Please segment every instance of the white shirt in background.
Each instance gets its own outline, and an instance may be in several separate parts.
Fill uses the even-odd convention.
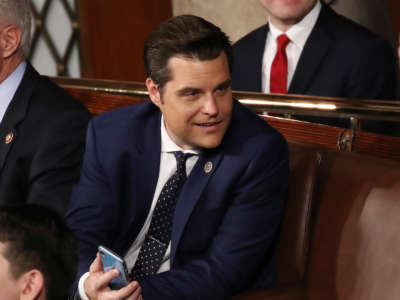
[[[288,90],[301,54],[305,44],[317,20],[321,10],[321,4],[318,0],[313,9],[299,22],[291,27],[285,32],[281,31],[270,22],[268,23],[269,29],[263,56],[262,69],[262,93],[270,93],[270,74],[271,66],[276,54],[277,48],[277,37],[284,33],[289,37],[290,41],[286,48],[286,52],[288,60],[288,69],[287,90]]]

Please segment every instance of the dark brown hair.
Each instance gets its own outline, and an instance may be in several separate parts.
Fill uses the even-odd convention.
[[[200,17],[189,15],[181,15],[172,18],[161,24],[150,34],[144,47],[144,61],[148,77],[150,77],[158,86],[160,90],[171,78],[170,70],[168,68],[168,62],[171,57],[180,56],[197,59],[201,61],[206,60],[210,60],[218,57],[223,51],[226,55],[228,60],[230,71],[233,63],[232,46],[227,36],[221,29]]]
[[[48,208],[36,205],[25,205],[17,207],[0,206],[0,242],[5,244],[4,258],[10,263],[10,269],[12,276],[16,279],[29,270],[37,269],[42,273],[45,281],[46,298],[49,300],[56,300],[67,299],[72,284],[75,278],[77,269],[77,255],[76,242],[72,234],[60,216]]]

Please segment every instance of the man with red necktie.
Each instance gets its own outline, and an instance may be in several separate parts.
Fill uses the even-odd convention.
[[[305,94],[309,95],[369,99],[395,99],[397,90],[397,60],[394,50],[387,41],[352,21],[334,12],[325,2],[317,0],[259,0],[262,5],[268,13],[268,23],[245,36],[234,45],[235,62],[233,67],[232,80],[233,89],[269,93],[285,93],[285,87],[288,94]],[[304,119],[309,121],[343,127],[350,127],[347,119],[341,119],[308,117]],[[365,123],[364,130],[381,132],[381,126],[372,123]],[[284,50],[279,45],[278,37],[285,34],[289,40]]]

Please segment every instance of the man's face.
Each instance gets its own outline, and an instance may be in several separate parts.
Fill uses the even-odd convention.
[[[19,288],[17,280],[14,279],[10,271],[10,264],[7,259],[3,255],[5,248],[5,244],[0,242],[0,287],[1,285],[0,292],[0,300],[15,300],[19,299]]]
[[[181,57],[173,57],[169,59],[168,66],[171,72],[171,80],[166,83],[161,92],[151,79],[147,79],[146,83],[152,100],[162,111],[167,131],[172,140],[179,146],[184,149],[205,148],[215,148],[220,144],[230,122],[232,109],[232,94],[229,68],[226,54],[222,52],[216,59],[201,61],[196,59]]]
[[[281,30],[285,31],[295,24],[302,20],[303,17],[308,14],[316,4],[317,0],[260,0],[261,5],[265,8],[269,16],[270,22]]]

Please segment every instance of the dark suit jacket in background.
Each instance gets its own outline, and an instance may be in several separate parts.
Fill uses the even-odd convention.
[[[322,4],[322,9],[315,25],[304,47],[288,90],[289,94],[303,94],[321,96],[373,99],[385,99],[392,100],[396,98],[397,88],[397,59],[394,50],[387,41],[352,21],[334,12],[329,6]],[[245,36],[234,45],[234,62],[232,80],[234,90],[261,92],[261,79],[263,55],[268,31],[268,25],[264,25]],[[347,121],[342,120],[340,124],[328,122],[324,119],[313,118],[314,121],[345,127],[349,127]]]
[[[265,122],[234,100],[233,117],[221,145],[213,150],[204,150],[185,184],[178,200],[172,229],[171,270],[140,280],[144,300],[169,299],[224,299],[253,283],[258,275],[264,270],[261,284],[271,284],[275,278],[268,255],[281,219],[287,187],[288,168],[287,145],[282,136]],[[89,265],[95,257],[98,245],[104,245],[124,255],[138,235],[148,214],[159,175],[161,142],[160,131],[161,112],[150,102],[101,114],[89,123],[86,151],[80,182],[76,185],[66,217],[68,225],[74,232],[79,242],[79,276],[88,271]],[[212,162],[213,168],[209,174],[204,171],[205,162]]]
[[[387,1],[377,0],[336,0],[330,5],[336,12],[362,25],[386,39],[395,48],[397,44],[397,36],[395,32]]]
[[[35,203],[50,207],[63,214],[71,195],[72,184],[78,180],[84,151],[85,134],[90,115],[86,108],[46,77],[40,76],[34,68],[28,63],[22,80],[0,124],[0,204],[16,205],[26,203]],[[14,134],[11,143],[5,143],[5,138],[10,133]]]

